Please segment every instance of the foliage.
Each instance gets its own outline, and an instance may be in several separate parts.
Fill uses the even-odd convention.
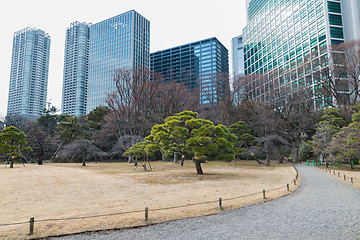
[[[38,161],[39,165],[43,163],[41,161],[47,157],[51,157],[51,156],[56,149],[56,147],[54,150],[54,145],[51,137],[37,121],[33,121],[29,121],[21,125],[21,130],[27,135],[27,139],[28,145],[34,150],[28,155]]]
[[[63,122],[70,121],[68,120],[72,117],[70,115],[64,114],[57,114],[58,110],[59,111],[56,107],[52,107],[49,109],[44,110],[44,114],[40,117],[37,120],[38,123],[43,129],[45,131],[51,136],[55,136],[55,133],[60,123]]]
[[[99,106],[88,113],[86,117],[87,119],[87,123],[90,129],[95,130],[100,130],[102,124],[104,120],[104,118],[110,111],[108,107],[104,106]]]
[[[125,151],[124,155],[129,156],[136,157],[134,158],[140,159],[145,157],[146,155],[146,143],[144,142],[138,142],[132,146],[126,151]]]
[[[67,116],[67,121],[61,122],[60,123],[58,128],[59,130],[59,138],[66,143],[69,143],[74,140],[79,139],[89,139],[91,135],[91,133],[90,133],[84,117],[75,117],[69,116],[68,118]]]
[[[262,151],[265,152],[268,162],[273,158],[277,158],[280,160],[288,156],[280,156],[281,154],[286,153],[291,149],[294,151],[294,161],[297,162],[298,148],[301,142],[306,140],[311,135],[314,128],[315,128],[314,124],[317,114],[312,111],[311,104],[308,98],[308,94],[304,92],[299,92],[290,96],[268,96],[269,103],[250,101],[242,101],[242,107],[244,114],[244,122],[251,128],[256,140],[262,147]],[[257,154],[261,155],[261,152],[257,151]],[[245,151],[245,152],[248,157],[248,151]]]
[[[315,154],[319,155],[321,153],[325,158],[326,149],[331,143],[332,139],[336,133],[338,133],[341,129],[343,127],[348,125],[348,122],[340,115],[339,110],[338,108],[329,108],[325,110],[325,114],[321,117],[317,127],[316,128],[316,132],[312,138],[313,138],[312,144],[314,148]]]
[[[195,153],[195,157],[206,157],[206,159],[211,159],[230,161],[235,158],[235,154],[233,142],[236,140],[236,135],[230,133],[226,126],[220,124],[215,126],[212,122],[208,120],[198,119],[191,119],[186,122],[186,125],[192,127],[191,133],[191,137],[186,141],[186,145]]]
[[[299,150],[299,157],[301,161],[305,161],[312,157],[313,157],[314,153],[313,155],[313,150],[311,144],[307,143],[308,142],[304,142],[300,145]]]
[[[190,137],[190,129],[186,126],[186,122],[192,119],[196,119],[199,115],[195,112],[188,111],[184,111],[173,116],[166,118],[163,124],[158,124],[153,127],[150,135],[146,139],[148,143],[150,149],[157,150],[161,149],[164,153],[164,157],[167,158],[172,156],[176,154],[184,154],[190,151],[186,142]]]
[[[166,156],[169,156],[179,154],[191,153],[195,155],[195,162],[198,174],[202,174],[199,158],[205,158],[210,160],[215,159],[230,160],[234,159],[235,153],[233,149],[233,143],[236,139],[236,135],[232,134],[225,126],[220,124],[216,126],[210,121],[208,120],[198,118],[198,114],[196,112],[184,111],[172,116],[166,118],[163,124],[158,124],[153,127],[150,135],[146,137],[146,141],[138,143],[131,147],[125,154],[130,156],[141,157],[155,151],[162,150]]]
[[[256,144],[256,138],[252,135],[250,134],[251,130],[247,124],[242,121],[240,121],[231,125],[230,124],[229,131],[237,136],[237,141],[235,141],[234,148],[237,157],[238,157],[247,149]]]
[[[348,125],[350,126],[343,127],[335,134],[326,150],[326,152],[333,155],[335,160],[340,161],[346,161],[350,163],[353,168],[353,163],[359,162],[360,158],[360,120],[359,122],[360,111],[352,115],[352,120],[353,122]]]
[[[11,162],[10,167],[12,168],[13,166],[14,158],[21,157],[21,152],[30,152],[32,151],[31,147],[27,146],[26,138],[27,136],[17,128],[13,126],[8,127],[4,128],[0,134],[0,153],[6,154],[7,156],[11,156]]]

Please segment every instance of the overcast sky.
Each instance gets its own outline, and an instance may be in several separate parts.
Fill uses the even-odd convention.
[[[0,79],[1,83],[0,94],[0,114],[6,115],[12,49],[13,33],[26,27],[33,27],[44,30],[50,35],[51,41],[48,87],[47,99],[51,101],[54,106],[61,108],[61,100],[65,38],[65,32],[70,23],[76,21],[94,23],[101,21],[133,9],[150,21],[150,51],[152,52],[216,36],[224,44],[229,51],[229,59],[231,52],[231,39],[241,34],[246,22],[245,0],[183,0],[179,1],[169,0],[103,0],[99,1],[87,0],[64,0],[60,1],[38,0],[18,0],[16,1],[6,1],[2,6],[0,12],[1,33],[0,54]]]

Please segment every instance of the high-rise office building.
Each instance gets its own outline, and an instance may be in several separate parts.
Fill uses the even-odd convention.
[[[232,40],[232,68],[234,76],[243,76],[244,74],[244,53],[243,46],[242,35],[235,37]]]
[[[247,0],[248,6],[247,10],[248,22],[243,32],[245,71],[245,75],[263,76],[261,81],[256,77],[245,85],[245,90],[251,100],[266,101],[271,96],[288,95],[305,87],[311,90],[314,96],[312,101],[315,109],[325,107],[327,103],[321,98],[315,98],[319,90],[318,84],[323,80],[323,69],[331,67],[331,46],[360,38],[359,17],[360,0],[354,0]]]
[[[106,105],[107,96],[115,91],[114,75],[115,71],[119,69],[149,68],[150,56],[149,50],[150,40],[150,22],[136,11],[132,10],[90,26],[90,43],[89,66],[88,91],[86,112],[88,113],[98,106]]]
[[[151,53],[151,70],[160,74],[163,76],[165,81],[175,81],[183,83],[192,90],[197,89],[199,90],[199,100],[201,104],[211,103],[215,103],[219,101],[225,90],[224,82],[220,78],[225,76],[220,76],[220,74],[225,74],[227,78],[229,72],[228,57],[228,51],[216,37],[207,39]]]
[[[14,33],[10,79],[8,100],[7,115],[19,114],[31,118],[35,118],[41,115],[46,106],[49,62],[50,46],[50,36],[42,30],[33,28],[26,28]]]
[[[62,103],[62,114],[69,114],[75,116],[86,115],[87,86],[89,62],[89,47],[90,25],[88,23],[72,22],[66,32],[63,78]]]

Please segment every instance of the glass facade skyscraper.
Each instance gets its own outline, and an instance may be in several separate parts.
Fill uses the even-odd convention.
[[[111,94],[115,89],[114,74],[117,69],[122,69],[149,68],[150,56],[149,48],[150,42],[150,22],[134,10],[119,15],[95,24],[91,25],[90,30],[90,44],[89,69],[87,106],[86,111],[88,113],[98,106],[106,105],[107,94]]]
[[[86,115],[87,86],[89,61],[89,47],[90,25],[87,23],[73,22],[66,31],[63,78],[62,105],[62,114],[69,114],[75,116]]]
[[[243,42],[242,35],[235,37],[232,40],[232,66],[233,74],[236,76],[243,76],[244,74],[244,55]]]
[[[201,104],[212,103],[217,103],[224,93],[226,87],[222,81],[219,81],[220,74],[225,74],[227,78],[229,72],[228,57],[228,51],[216,37],[207,39],[151,53],[150,57],[151,61],[151,70],[160,74],[163,76],[165,81],[175,81],[183,83],[192,90],[197,89],[199,90],[199,100]]]
[[[252,0],[248,3],[248,23],[243,32],[245,71],[245,75],[262,75],[262,81],[255,77],[244,86],[250,100],[266,101],[271,96],[283,96],[299,90],[306,87],[316,95],[319,83],[323,79],[322,69],[331,66],[331,45],[346,41],[345,37],[347,32],[351,35],[350,26],[343,25],[350,16],[344,11],[352,0]],[[327,106],[323,99],[313,97],[314,108],[321,108]],[[360,16],[352,14],[358,19]]]
[[[12,115],[17,114],[30,117],[31,118],[35,118],[41,115],[46,106],[49,62],[50,48],[50,36],[42,30],[33,28],[26,28],[14,33],[12,55],[10,79],[8,100],[7,115]]]

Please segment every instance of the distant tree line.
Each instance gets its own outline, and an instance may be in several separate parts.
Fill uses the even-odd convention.
[[[333,67],[321,69],[322,80],[317,83],[316,90],[308,88],[305,84],[290,94],[279,91],[269,91],[264,102],[248,101],[248,92],[244,91],[244,84],[254,78],[253,76],[230,78],[226,75],[217,75],[212,78],[224,87],[220,101],[207,104],[199,104],[199,89],[190,89],[180,81],[167,82],[159,75],[148,70],[117,70],[114,80],[116,88],[113,93],[108,95],[107,106],[98,107],[85,116],[76,117],[64,114],[59,114],[56,108],[47,109],[41,117],[34,121],[25,121],[19,116],[8,116],[0,127],[13,126],[19,128],[27,136],[26,141],[33,151],[24,153],[26,157],[41,164],[42,160],[80,162],[85,166],[87,161],[120,160],[137,161],[141,159],[152,160],[173,160],[177,163],[180,158],[194,159],[199,174],[201,170],[200,162],[217,159],[228,161],[235,159],[243,159],[266,160],[268,165],[272,160],[296,162],[316,157],[322,161],[346,162],[352,166],[359,163],[360,156],[359,149],[359,112],[360,46],[359,42],[336,46],[338,51],[330,57],[336,63]],[[320,99],[328,104],[323,108],[314,110],[314,99]]]

